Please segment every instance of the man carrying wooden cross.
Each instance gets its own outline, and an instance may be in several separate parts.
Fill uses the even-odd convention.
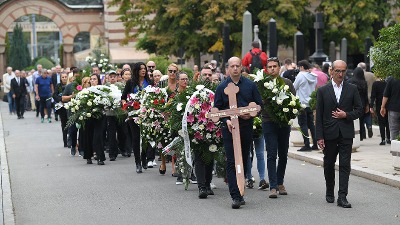
[[[232,133],[233,129],[238,129],[240,126],[240,133],[243,167],[244,168],[237,168],[240,172],[245,174],[246,163],[248,158],[252,140],[253,126],[253,119],[249,112],[248,114],[241,114],[239,117],[239,127],[235,127],[230,118],[225,117],[220,119],[222,123],[222,130],[224,146],[227,160],[226,165],[226,169],[229,189],[231,197],[233,201],[232,208],[236,209],[245,204],[245,202],[240,192],[237,184],[233,140],[234,139],[239,137],[232,137]],[[237,103],[236,107],[239,108],[248,106],[250,102],[254,102],[258,105],[262,106],[262,98],[254,82],[246,78],[241,75],[241,60],[237,57],[231,57],[228,61],[227,73],[231,75],[216,88],[214,106],[220,110],[223,110],[231,108],[229,102],[229,97],[224,91],[228,84],[232,83],[240,89],[236,95]]]

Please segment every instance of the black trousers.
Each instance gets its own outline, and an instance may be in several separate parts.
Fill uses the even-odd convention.
[[[339,155],[339,186],[338,197],[346,197],[348,193],[348,186],[349,178],[351,167],[351,155],[352,149],[353,139],[344,139],[340,134],[338,139],[332,140],[325,140],[324,159],[324,172],[326,184],[326,194],[334,197],[335,175],[335,164],[338,153]]]
[[[102,118],[96,119],[90,119],[85,122],[85,126],[84,129],[81,129],[82,133],[82,137],[84,152],[84,159],[89,159],[93,157],[93,153],[96,152],[97,158],[97,159],[101,161],[105,161],[104,144],[103,134],[105,127],[106,123],[106,119],[105,116],[100,117]]]
[[[210,162],[205,162],[202,157],[198,152],[194,152],[194,156],[195,172],[197,179],[197,183],[199,188],[206,187],[210,187],[210,184],[212,180],[212,178],[213,164],[214,160],[210,160]]]
[[[25,107],[25,95],[18,95],[20,96],[16,96],[14,100],[15,102],[17,116],[19,117],[24,115]]]
[[[128,134],[128,128],[126,122],[118,123],[117,117],[113,116],[107,116],[107,135],[109,147],[109,157],[117,157],[118,153],[118,148],[120,149],[121,153],[130,153],[131,145],[130,140]]]
[[[317,146],[316,133],[314,122],[314,118],[313,111],[309,108],[311,107],[307,107],[303,110],[301,110],[298,116],[298,122],[300,127],[303,134],[303,138],[305,146],[308,147],[310,146],[310,139],[308,131],[310,128],[311,136],[313,141],[313,145]]]
[[[147,163],[146,160],[146,151],[144,148],[141,152],[140,149],[140,128],[137,124],[132,121],[134,120],[129,120],[128,123],[131,133],[132,146],[136,164],[139,165]]]
[[[66,129],[67,119],[68,121],[67,114],[67,110],[63,107],[58,110],[57,111],[60,116],[62,132],[63,137],[63,141],[64,145],[67,145],[67,139],[68,129]]]
[[[376,109],[378,120],[379,129],[380,129],[381,140],[384,141],[386,136],[386,140],[391,140],[390,137],[390,133],[388,119],[388,112],[383,118],[379,112],[380,108],[377,107]]]

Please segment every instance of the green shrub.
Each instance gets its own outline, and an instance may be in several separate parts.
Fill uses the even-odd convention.
[[[52,61],[46,58],[40,58],[35,64],[35,69],[37,65],[40,64],[41,64],[44,69],[50,69],[55,66],[54,63],[50,62]]]

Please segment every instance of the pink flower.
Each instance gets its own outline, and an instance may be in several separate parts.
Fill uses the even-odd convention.
[[[192,114],[188,114],[187,117],[187,122],[188,122],[192,124],[194,121],[194,115]]]
[[[199,102],[199,99],[196,97],[194,97],[190,99],[190,105],[194,105]]]
[[[222,136],[222,132],[220,128],[216,131],[216,137],[220,138]]]
[[[194,136],[194,138],[198,140],[202,140],[203,138],[203,137],[199,131],[197,131]]]
[[[79,91],[80,91],[84,88],[80,85],[79,85],[75,88]]]
[[[160,88],[155,88],[155,94],[159,94],[160,92]]]
[[[214,122],[210,121],[209,121],[206,126],[206,129],[209,131],[213,131],[211,130],[215,129],[215,125]]]
[[[215,95],[214,94],[210,92],[209,95],[209,100],[210,102],[214,102],[214,97]]]
[[[206,102],[205,102],[201,105],[201,109],[205,111],[208,111],[211,107],[211,105]]]
[[[206,113],[203,111],[201,111],[197,117],[197,118],[199,121],[200,122],[206,123],[207,122],[207,118],[205,116]]]
[[[163,147],[160,141],[157,146],[159,149],[162,149]]]

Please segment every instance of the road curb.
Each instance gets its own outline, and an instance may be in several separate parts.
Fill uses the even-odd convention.
[[[373,181],[391,186],[398,188],[400,188],[400,177],[396,177],[392,175],[384,173],[354,165],[352,165],[351,168],[351,174],[357,176],[365,178]],[[322,166],[323,166],[323,160],[319,157],[314,156],[306,155],[306,153],[302,153],[288,152],[288,156],[291,158],[307,162],[315,165]],[[338,170],[338,165],[336,165],[334,169]]]
[[[2,217],[1,224],[8,225],[15,225],[15,220],[13,207],[12,200],[11,186],[10,182],[9,171],[7,156],[4,135],[3,122],[1,112],[0,114],[0,155],[1,177],[1,192],[2,196],[1,201]]]

